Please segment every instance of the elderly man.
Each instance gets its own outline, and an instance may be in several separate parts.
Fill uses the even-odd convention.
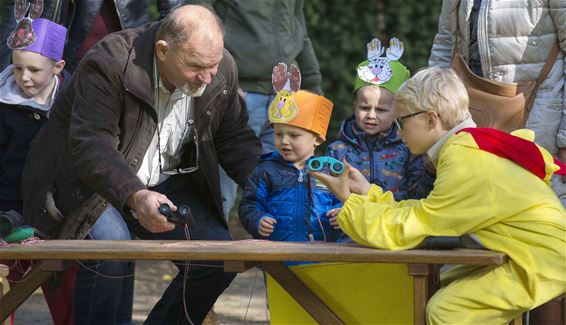
[[[222,212],[218,175],[219,162],[233,179],[243,185],[254,167],[261,148],[259,141],[247,124],[247,114],[237,93],[238,79],[236,66],[230,54],[223,49],[222,25],[214,14],[204,7],[188,5],[178,8],[159,23],[110,35],[88,52],[76,70],[71,86],[64,89],[54,104],[50,119],[31,148],[23,179],[24,213],[27,222],[50,236],[59,238],[128,239],[131,233],[143,239],[231,240]],[[189,263],[178,263],[179,273],[148,317],[146,324],[201,323],[208,311],[233,278],[233,274],[224,273],[221,267],[202,266],[193,261]],[[126,275],[121,262],[93,261],[79,272],[75,294],[75,324],[113,324],[122,278]],[[175,210],[178,204],[189,204],[194,217],[186,235],[183,227],[170,223],[157,209],[165,202]]]

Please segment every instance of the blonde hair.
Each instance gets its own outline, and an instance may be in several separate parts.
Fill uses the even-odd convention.
[[[469,100],[467,92],[461,80],[451,68],[444,68],[432,67],[422,69],[404,83],[400,88],[395,97],[394,106],[397,112],[401,108],[409,114],[421,111],[434,111],[439,115],[443,128],[449,130],[458,124],[471,117],[471,115],[468,109],[469,104]]]

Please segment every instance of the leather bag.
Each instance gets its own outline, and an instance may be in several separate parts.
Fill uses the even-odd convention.
[[[537,80],[532,82],[516,83],[506,83],[488,79],[475,75],[469,68],[464,59],[458,51],[458,36],[460,32],[458,19],[456,19],[456,28],[455,32],[456,40],[452,55],[451,67],[463,82],[467,90],[469,98],[469,108],[472,118],[478,127],[491,127],[506,132],[510,132],[524,127],[535,100],[537,91],[541,83],[546,79],[556,60],[560,51],[558,40],[550,51],[545,64]],[[456,15],[458,15],[461,3],[459,0],[457,5]]]
[[[470,112],[475,123],[480,127],[488,127],[497,129],[506,132],[510,132],[524,127],[531,109],[534,103],[537,91],[540,85],[546,78],[556,60],[560,50],[557,42],[551,50],[543,69],[537,80],[532,82],[518,83],[505,83],[480,77],[476,75],[470,70],[465,61],[458,51],[456,45],[453,54],[451,67],[463,82],[468,92],[470,101],[469,106]]]

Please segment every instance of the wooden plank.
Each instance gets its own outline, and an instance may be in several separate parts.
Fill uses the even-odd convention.
[[[10,316],[11,312],[15,310],[39,287],[45,280],[49,279],[54,272],[42,270],[41,263],[37,263],[26,277],[20,281],[23,282],[16,283],[0,300],[0,323],[6,320]]]
[[[49,240],[30,245],[14,245],[0,248],[0,259],[48,259],[81,260],[97,259],[112,260],[193,260],[238,261],[305,261],[348,262],[412,263],[433,264],[502,265],[506,260],[506,254],[485,250],[467,249],[445,250],[416,250],[393,251],[363,247],[356,244],[332,243],[298,243],[255,240],[231,241],[162,241],[142,240],[120,241],[86,240]]]
[[[282,286],[303,308],[306,311],[320,324],[344,324],[344,322],[321,300],[286,266],[281,262],[267,262],[262,264],[265,268],[266,272]]]

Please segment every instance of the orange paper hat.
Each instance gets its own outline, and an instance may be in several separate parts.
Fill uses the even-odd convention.
[[[300,85],[300,72],[297,67],[291,64],[291,72],[287,72],[287,67],[285,63],[279,63],[273,70],[272,79],[274,90],[278,93],[269,108],[268,114],[270,123],[281,123],[295,126],[312,131],[325,140],[326,135],[333,107],[333,103],[325,97],[303,90],[298,90]]]

